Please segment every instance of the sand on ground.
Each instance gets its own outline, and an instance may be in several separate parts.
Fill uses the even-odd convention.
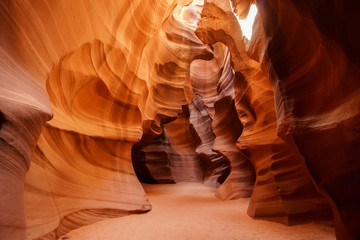
[[[303,225],[291,226],[287,226],[277,223],[260,220],[254,220],[245,213],[250,199],[242,199],[227,201],[223,201],[218,199],[214,196],[215,190],[198,183],[180,183],[176,184],[161,184],[153,185],[143,184],[144,188],[151,203],[153,208],[149,213],[137,214],[107,220],[79,228],[68,233],[69,240],[194,240],[270,240],[335,240],[334,228],[312,223]]]

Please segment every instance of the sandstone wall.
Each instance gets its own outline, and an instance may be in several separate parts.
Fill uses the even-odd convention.
[[[337,239],[358,239],[360,226],[360,172],[359,157],[360,131],[359,36],[358,26],[360,5],[354,1],[315,1],[269,0],[229,1],[211,0],[123,1],[67,0],[52,1],[0,1],[0,4],[0,226],[0,239],[54,239],[77,227],[107,218],[151,210],[151,206],[139,181],[169,183],[184,181],[196,181],[218,188],[216,195],[223,200],[251,196],[248,213],[251,217],[275,221],[290,225],[312,221],[328,223],[333,213]],[[253,27],[253,37],[249,40],[243,36],[235,12],[241,19],[246,16],[251,4],[256,4],[259,11]]]

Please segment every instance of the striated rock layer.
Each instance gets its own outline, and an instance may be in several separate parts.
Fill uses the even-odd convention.
[[[45,122],[51,118],[52,114],[45,91],[37,81],[35,77],[28,73],[20,66],[19,66],[14,58],[6,52],[2,45],[0,48],[1,57],[0,60],[0,183],[0,239],[24,239],[26,226],[24,202],[24,184],[25,178],[30,166],[31,156]]]
[[[216,195],[223,200],[228,199],[233,199],[241,197],[250,197],[254,181],[254,176],[253,169],[248,159],[244,158],[235,144],[242,131],[242,126],[236,114],[234,103],[234,97],[233,70],[230,64],[230,53],[227,47],[220,43],[212,45],[215,57],[210,61],[200,60],[196,60],[192,63],[190,71],[193,89],[195,95],[190,107],[190,121],[201,139],[201,143],[197,148],[197,153],[206,158],[209,164],[210,175],[205,179],[205,183],[211,185],[212,181],[222,179],[226,178],[225,182],[220,186]],[[229,170],[229,176],[223,175]],[[229,165],[229,169],[227,169],[226,161]]]
[[[259,4],[260,11],[264,25],[266,37],[269,41],[267,46],[268,52],[267,64],[272,66],[272,80],[274,81],[278,121],[278,133],[295,151],[320,191],[330,203],[334,214],[334,221],[337,239],[360,239],[360,192],[356,190],[360,185],[360,165],[359,161],[360,151],[357,146],[360,142],[360,85],[358,78],[360,71],[360,40],[358,28],[360,3],[352,1],[303,2],[287,1],[269,1]]]
[[[330,204],[334,214],[334,221],[338,239],[359,239],[359,193],[353,190],[359,187],[358,175],[359,166],[354,162],[360,154],[354,147],[359,140],[359,84],[355,79],[359,72],[359,36],[354,23],[359,21],[359,15],[354,13],[359,10],[359,5],[346,2],[332,1],[325,3],[319,1],[298,3],[294,1],[257,1],[261,17],[256,20],[253,29],[255,33],[251,41],[244,39],[245,45],[239,47],[241,35],[233,32],[237,28],[232,27],[227,30],[226,25],[230,22],[236,25],[236,19],[223,20],[230,15],[229,7],[224,3],[209,1],[204,8],[202,21],[197,31],[202,40],[208,42],[221,41],[228,45],[233,55],[233,62],[237,77],[240,89],[249,88],[240,99],[248,99],[243,105],[257,106],[253,110],[241,112],[240,118],[245,120],[251,130],[248,135],[246,123],[242,135],[239,139],[239,147],[250,150],[248,153],[257,170],[269,164],[286,213],[295,211],[295,216],[300,214],[295,208],[305,210],[318,209],[323,204],[316,206],[300,207],[299,202],[288,204],[288,200],[295,196],[297,200],[301,192],[312,199],[311,203],[324,202],[306,189],[305,172]],[[275,101],[277,134],[287,143],[288,147],[279,144],[282,140],[278,139],[276,143],[271,144],[271,149],[266,149],[264,144],[251,151],[253,145],[259,145],[269,134],[259,134],[260,139],[256,138],[256,126],[252,126],[252,118],[258,123],[266,108],[260,111],[261,103],[253,94],[266,96],[269,90],[264,83],[256,80],[259,73],[253,70],[254,64],[247,56],[259,62],[264,73],[273,85]],[[270,193],[272,189],[263,189],[257,194],[259,186],[255,185],[249,212],[251,214],[260,207],[253,200],[265,197],[264,193]],[[265,161],[256,167],[257,159],[266,159],[263,152],[277,152],[270,162]],[[269,175],[269,170],[257,172],[257,184],[263,175]],[[261,203],[265,210],[269,210],[270,199]],[[264,116],[264,123],[271,122],[270,112]],[[295,183],[289,184],[297,179],[303,179],[297,188]],[[299,160],[289,165],[290,161],[286,155]],[[266,92],[258,90],[257,83],[261,83],[261,87]],[[278,184],[288,182],[286,189]],[[261,187],[270,186],[268,180]],[[269,216],[276,216],[275,212],[270,212]],[[232,3],[237,8],[236,1]],[[272,110],[267,106],[266,111]],[[241,104],[238,108],[243,110]]]
[[[230,108],[230,113],[222,112],[222,108],[227,108],[234,105],[231,102],[234,97],[233,73],[230,64],[230,55],[226,46],[222,44],[216,44],[212,46],[214,58],[210,59],[197,59],[192,62],[189,70],[190,74],[191,91],[194,95],[191,103],[187,106],[183,106],[183,112],[177,116],[176,120],[163,115],[158,122],[152,122],[150,127],[159,122],[159,134],[154,131],[147,131],[140,142],[133,149],[133,161],[137,174],[141,181],[153,183],[160,182],[203,181],[206,185],[218,187],[222,184],[218,191],[217,196],[223,199],[230,199],[250,196],[254,179],[253,171],[248,159],[242,157],[239,150],[234,144],[241,133],[241,124],[237,118],[235,108]],[[191,10],[195,16],[200,15],[200,5],[194,3],[181,9],[182,22],[191,30],[195,30],[194,23],[197,19],[187,15]],[[227,118],[236,117],[232,120],[237,128],[233,132],[237,137],[231,137],[227,141],[223,140],[227,137],[229,129],[222,128],[222,124],[227,124]],[[218,108],[216,114],[214,106],[218,101]],[[217,137],[218,141],[215,147],[214,143]],[[225,97],[230,100],[224,101]],[[217,121],[215,126],[213,121]]]
[[[242,133],[237,142],[237,146],[241,149],[242,154],[249,158],[256,171],[256,180],[248,211],[249,215],[256,218],[269,219],[287,224],[295,224],[310,218],[314,220],[323,220],[330,215],[327,203],[317,192],[314,186],[297,157],[277,134],[277,118],[274,103],[274,94],[271,82],[262,71],[260,63],[256,60],[264,56],[252,59],[247,52],[238,21],[233,13],[229,2],[215,1],[208,1],[204,6],[201,20],[196,31],[197,35],[205,42],[212,44],[219,41],[228,46],[231,53],[231,59],[235,74],[235,104],[239,118],[243,126]]]
[[[0,194],[0,239],[55,239],[73,229],[102,219],[151,210],[151,206],[139,181],[155,183],[173,183],[183,181],[200,182],[218,188],[216,195],[223,200],[251,196],[248,212],[250,216],[291,225],[311,221],[328,221],[333,210],[337,239],[358,239],[360,235],[360,173],[359,157],[360,129],[360,85],[356,78],[360,73],[358,21],[360,6],[353,1],[279,1],[161,0],[101,1],[89,0],[69,1],[0,1]],[[243,36],[237,17],[245,18],[252,3],[260,9],[253,26],[253,37],[249,40]]]
[[[148,211],[151,207],[132,167],[131,154],[132,146],[142,138],[143,132],[157,134],[162,131],[160,126],[167,118],[176,117],[191,96],[191,88],[187,87],[186,78],[190,64],[196,58],[209,59],[213,56],[209,47],[203,44],[175,13],[181,10],[175,10],[176,2],[109,1],[105,3],[96,1],[65,1],[49,3],[45,1],[29,1],[15,2],[1,2],[1,32],[7,32],[1,36],[2,69],[1,95],[1,137],[5,143],[1,145],[2,162],[1,181],[10,181],[9,185],[0,189],[6,197],[2,198],[0,236],[7,239],[34,239],[42,236],[49,238],[59,237],[71,229],[108,217],[119,216],[133,212]],[[50,103],[54,116],[37,139],[46,121],[51,116]],[[31,155],[32,163],[23,188],[25,174],[29,168]],[[25,216],[28,223],[25,230]],[[45,89],[50,99],[46,98]],[[36,141],[37,146],[32,156]]]

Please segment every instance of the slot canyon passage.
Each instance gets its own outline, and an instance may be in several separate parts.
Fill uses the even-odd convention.
[[[360,238],[360,1],[341,0],[106,0],[0,0],[0,239],[234,239],[323,239],[356,240]],[[242,24],[252,17],[253,22],[246,27]]]

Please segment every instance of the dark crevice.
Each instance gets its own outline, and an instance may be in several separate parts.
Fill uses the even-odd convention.
[[[0,129],[1,129],[3,125],[6,121],[5,115],[4,115],[2,111],[0,111]]]

